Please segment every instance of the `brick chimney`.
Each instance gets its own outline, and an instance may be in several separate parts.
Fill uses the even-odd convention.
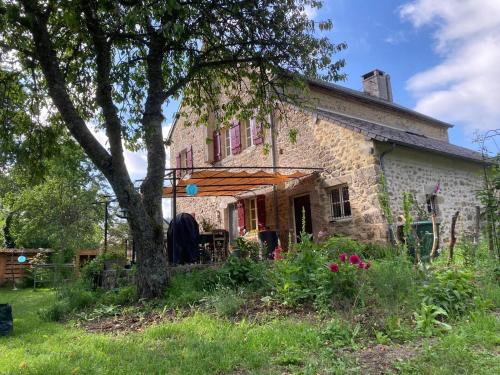
[[[363,75],[363,90],[366,94],[377,97],[384,100],[392,102],[393,100],[391,84],[390,79],[390,75],[380,70],[376,69],[372,71]]]

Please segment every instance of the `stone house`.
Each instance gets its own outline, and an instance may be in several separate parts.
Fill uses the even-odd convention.
[[[213,132],[216,126],[185,126],[182,116],[172,126],[168,138],[171,166],[200,168],[216,166],[232,168],[259,167],[293,167],[289,170],[278,169],[282,173],[301,171],[300,167],[316,167],[322,169],[301,179],[231,197],[185,197],[177,200],[177,212],[194,213],[198,222],[204,220],[229,231],[232,239],[244,229],[248,231],[266,227],[278,231],[282,243],[287,243],[288,238],[295,238],[301,227],[304,213],[306,229],[316,238],[321,230],[333,234],[344,234],[363,241],[384,242],[388,240],[388,225],[379,201],[380,192],[387,191],[394,218],[401,217],[403,192],[411,192],[422,212],[436,210],[442,238],[447,241],[452,214],[460,209],[458,230],[473,231],[478,201],[476,194],[483,184],[480,175],[485,164],[478,153],[449,143],[448,132],[451,125],[399,105],[393,102],[389,75],[379,70],[375,70],[363,76],[363,93],[323,81],[309,80],[307,93],[308,111],[287,104],[287,118],[272,116],[271,127],[280,131],[259,132],[254,120],[235,122],[232,128]],[[297,130],[297,142],[292,142],[289,136],[289,129]],[[381,173],[385,176],[385,184],[381,184]]]

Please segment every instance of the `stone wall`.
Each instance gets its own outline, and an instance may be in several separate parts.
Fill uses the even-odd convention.
[[[293,211],[293,198],[308,193],[311,201],[313,231],[315,236],[324,228],[330,233],[340,233],[365,241],[382,242],[387,240],[387,224],[378,204],[380,166],[379,156],[383,149],[361,134],[344,128],[328,121],[318,120],[314,115],[291,106],[282,108],[286,116],[276,116],[276,159],[278,167],[293,167],[289,170],[279,170],[284,173],[292,172],[304,167],[315,167],[324,169],[306,178],[278,186],[276,195],[278,223],[275,219],[275,196],[271,188],[251,192],[238,198],[247,198],[262,194],[266,195],[266,226],[279,231],[282,242],[295,235]],[[449,226],[448,222],[455,207],[461,207],[461,225],[470,228],[473,222],[473,214],[477,201],[471,190],[477,189],[477,180],[474,174],[478,166],[453,159],[432,155],[432,163],[428,162],[429,153],[397,150],[387,155],[386,169],[394,213],[400,214],[402,191],[413,185],[417,196],[422,198],[423,182],[441,179],[445,202],[441,206],[443,239],[447,237]],[[341,94],[316,89],[310,93],[312,103],[327,109],[448,141],[447,128],[433,122],[368,102],[359,101]],[[175,165],[175,154],[192,145],[194,166],[199,167],[211,166],[209,151],[213,146],[210,142],[212,130],[202,126],[184,127],[184,118],[180,118],[173,132],[171,147],[171,165]],[[228,228],[229,219],[227,205],[237,200],[228,197],[184,198],[178,200],[177,212],[194,213],[199,223],[204,218],[218,227]],[[231,167],[250,166],[272,167],[272,151],[265,154],[263,145],[256,145],[243,150],[240,154],[227,157],[214,165]],[[331,221],[329,192],[331,187],[348,184],[353,216],[344,220]],[[289,135],[291,129],[298,131],[296,144],[291,142]],[[267,129],[264,144],[271,144],[271,133]]]
[[[402,210],[403,192],[409,192],[413,193],[419,205],[425,205],[426,194],[433,191],[436,185],[440,184],[440,191],[437,195],[438,220],[441,224],[440,229],[440,236],[443,242],[448,242],[450,235],[450,227],[452,215],[459,209],[460,213],[456,228],[458,234],[472,234],[474,230],[476,207],[481,205],[475,193],[482,188],[481,165],[455,159],[448,158],[434,154],[430,157],[424,153],[399,147],[393,150],[384,157],[384,166],[388,190],[390,198],[392,211],[396,218],[403,214]],[[387,145],[382,145],[377,148],[381,150],[387,149]],[[417,212],[413,211],[413,216],[417,218]]]
[[[377,177],[378,168],[372,141],[360,134],[348,130],[327,121],[317,121],[315,116],[290,106],[285,109],[286,117],[276,118],[276,151],[277,167],[293,167],[289,170],[279,170],[283,173],[291,173],[303,167],[313,167],[325,169],[307,178],[299,180],[277,187],[278,221],[276,224],[274,206],[275,199],[272,188],[258,190],[239,197],[243,199],[262,194],[266,194],[266,226],[279,231],[282,242],[295,235],[295,229],[293,213],[293,197],[309,193],[311,202],[313,234],[316,236],[320,230],[325,229],[331,233],[340,233],[364,240],[379,241],[385,240],[385,231],[377,201],[378,186]],[[178,200],[177,212],[195,213],[199,223],[203,218],[219,226],[228,227],[228,216],[227,205],[236,200],[232,198],[183,198]],[[180,120],[174,131],[171,148],[171,162],[174,166],[176,152],[193,145],[194,164],[196,167],[212,165],[206,161],[206,147],[214,147],[206,142],[206,128],[198,127],[184,127]],[[272,153],[265,153],[263,145],[256,145],[243,150],[240,154],[227,157],[215,165],[236,167],[241,166],[253,166],[272,167]],[[346,183],[349,187],[353,217],[332,223],[330,219],[330,201],[328,193],[330,188]],[[292,143],[289,137],[289,129],[296,129],[298,133],[296,143]],[[266,143],[270,143],[270,130],[266,134]]]
[[[311,92],[310,104],[319,107],[350,116],[368,120],[373,122],[392,127],[425,135],[432,138],[448,141],[448,128],[430,120],[426,120],[403,111],[389,108],[372,102],[368,100],[363,102],[359,99],[355,99],[337,92],[315,88]]]

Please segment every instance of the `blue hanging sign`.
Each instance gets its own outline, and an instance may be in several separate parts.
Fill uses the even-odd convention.
[[[186,187],[186,191],[187,195],[191,196],[195,196],[198,192],[198,186],[195,184],[188,184]]]
[[[23,263],[26,262],[26,257],[22,255],[18,257],[18,261],[19,263]]]

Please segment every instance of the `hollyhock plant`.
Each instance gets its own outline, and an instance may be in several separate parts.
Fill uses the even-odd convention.
[[[358,255],[356,254],[354,254],[349,257],[349,261],[352,265],[357,264],[360,262],[360,259]]]
[[[364,269],[365,265],[365,264],[364,262],[360,260],[358,264],[358,268],[363,269]]]
[[[330,264],[329,268],[331,272],[335,273],[339,272],[339,265],[337,263],[334,263]]]
[[[349,255],[345,253],[341,253],[343,254],[340,254],[339,259],[342,263],[345,263],[348,256]]]

